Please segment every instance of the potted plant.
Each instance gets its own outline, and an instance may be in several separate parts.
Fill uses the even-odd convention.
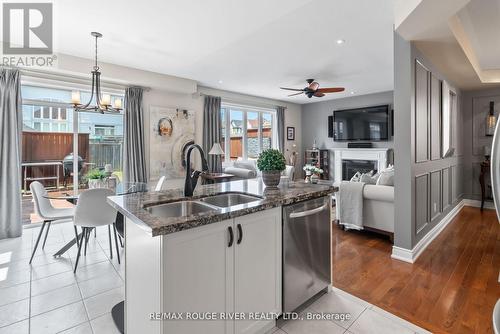
[[[88,185],[89,189],[100,188],[104,188],[105,184],[106,172],[98,169],[91,169],[85,176],[88,181]]]
[[[317,183],[318,177],[318,176],[324,172],[323,170],[313,165],[307,164],[303,167],[303,169],[306,173],[305,183]]]
[[[317,167],[316,166],[312,172],[314,174],[311,177],[311,183],[315,184],[318,183],[319,177],[324,172],[323,169]]]
[[[282,153],[278,150],[274,149],[267,149],[262,152],[259,156],[257,161],[257,165],[258,169],[262,172],[262,177],[264,184],[268,187],[272,188],[276,188],[280,181],[281,176],[281,172],[286,169],[286,162],[285,158]]]

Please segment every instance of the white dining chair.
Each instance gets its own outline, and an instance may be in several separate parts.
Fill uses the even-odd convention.
[[[101,226],[108,226],[108,230],[110,250],[110,258],[113,258],[111,235],[111,226],[113,227],[115,244],[116,248],[118,263],[120,263],[120,259],[115,222],[117,214],[117,211],[107,203],[107,197],[115,194],[114,192],[108,189],[101,188],[99,189],[91,189],[81,193],[75,210],[74,221],[75,226],[80,226],[82,231],[78,245],[78,251],[74,271],[75,274],[81,253],[81,249],[84,242],[85,242],[85,254],[88,241],[91,230]]]
[[[35,213],[43,219],[43,222],[34,247],[29,263],[31,264],[45,227],[47,226],[44,239],[42,246],[44,249],[51,224],[53,221],[73,218],[74,212],[74,208],[57,208],[53,207],[49,199],[46,197],[48,194],[44,186],[39,181],[35,181],[30,184],[30,188],[34,201]],[[77,235],[76,228],[75,226],[75,235]]]

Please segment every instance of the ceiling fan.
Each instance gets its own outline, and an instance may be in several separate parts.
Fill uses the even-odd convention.
[[[287,96],[294,96],[302,94],[305,94],[309,99],[313,96],[317,97],[321,97],[325,96],[325,93],[330,93],[341,92],[345,90],[345,88],[341,87],[323,88],[319,88],[320,85],[313,79],[307,79],[308,86],[302,89],[291,88],[281,87],[280,88],[284,90],[296,91],[299,93],[294,93]]]

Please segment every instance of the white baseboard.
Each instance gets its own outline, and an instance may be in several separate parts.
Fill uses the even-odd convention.
[[[467,206],[476,207],[480,207],[481,205],[481,201],[479,200],[467,199],[463,199],[464,205]],[[494,202],[490,201],[488,201],[484,203],[484,209],[493,209],[494,211],[495,207]]]
[[[393,246],[391,257],[392,258],[410,263],[414,263],[421,254],[428,246],[441,232],[453,219],[466,204],[466,200],[461,200],[451,211],[442,218],[440,222],[423,237],[412,250],[407,249],[395,246]]]
[[[394,247],[393,245],[392,250],[391,258],[399,260],[406,262],[412,263],[414,262],[413,257],[412,250],[410,250],[403,248],[395,246]]]

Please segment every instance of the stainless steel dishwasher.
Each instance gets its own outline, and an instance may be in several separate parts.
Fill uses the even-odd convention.
[[[324,197],[310,200],[283,207],[283,306],[284,312],[292,312],[305,302],[331,284],[331,269],[330,224],[330,197]]]

